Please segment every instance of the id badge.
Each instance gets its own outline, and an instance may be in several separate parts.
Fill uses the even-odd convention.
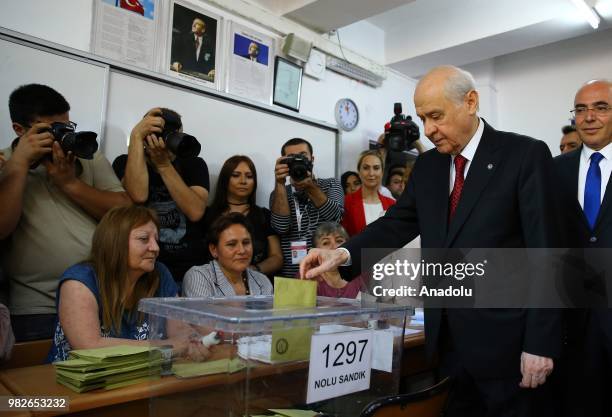
[[[306,241],[292,241],[290,245],[292,265],[299,264],[302,259],[307,255],[307,251],[308,249]]]

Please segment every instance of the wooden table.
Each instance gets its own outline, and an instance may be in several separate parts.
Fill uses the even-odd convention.
[[[425,350],[425,339],[423,331],[419,333],[410,335],[404,338],[404,350],[402,358],[401,377],[405,377],[429,371],[435,366],[436,358],[432,361],[427,358]]]
[[[77,393],[57,383],[55,379],[55,370],[52,364],[12,369],[0,371],[0,381],[8,391],[17,395],[60,396],[69,398],[69,410],[43,411],[32,411],[31,416],[53,416],[67,414],[78,416],[116,417],[125,415],[132,417],[149,415],[149,398],[170,396],[197,390],[210,395],[216,402],[231,401],[231,395],[222,389],[229,384],[241,383],[244,379],[244,373],[212,375],[187,379],[180,379],[170,376],[109,391],[99,390],[83,393]],[[408,336],[404,339],[404,348],[402,366],[402,376],[420,372],[428,367],[424,362],[424,337],[421,333]],[[308,372],[303,362],[284,365],[264,365],[253,368],[248,378],[272,377],[280,378],[293,372]],[[295,389],[295,384],[287,381],[287,390]],[[14,414],[25,417],[31,414]],[[6,415],[0,412],[1,417]],[[183,416],[191,414],[179,414]],[[185,395],[186,400],[190,397]]]
[[[5,417],[28,417],[32,415],[26,410],[14,410],[6,411],[2,410],[1,412],[0,410],[0,416]],[[1,384],[0,385],[0,396],[13,396],[14,394],[13,392],[8,389],[8,388]]]

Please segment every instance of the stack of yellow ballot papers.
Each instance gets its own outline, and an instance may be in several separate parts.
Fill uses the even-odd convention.
[[[145,346],[113,346],[104,348],[75,350],[71,351],[68,360],[53,363],[56,369],[56,378],[57,382],[79,393],[96,389],[103,388],[108,390],[145,381],[153,377],[159,377],[163,360],[159,350]]]
[[[326,415],[319,413],[315,411],[308,410],[292,409],[269,409],[269,411],[273,412],[273,415],[253,415],[250,417],[326,417]]]

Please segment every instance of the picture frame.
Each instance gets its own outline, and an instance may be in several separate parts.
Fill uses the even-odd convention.
[[[92,33],[90,49],[94,54],[113,59],[124,63],[151,70],[156,70],[158,61],[163,49],[159,47],[159,38],[162,31],[162,11],[163,7],[160,0],[95,0],[93,4],[92,21]]]
[[[247,27],[236,22],[230,22],[229,25],[227,59],[226,92],[269,105],[272,105],[273,75],[273,61],[275,54],[275,41],[273,37]]]
[[[220,84],[219,79],[222,72],[222,55],[221,44],[223,22],[221,17],[203,8],[179,0],[175,0],[170,3],[170,29],[168,35],[168,44],[165,66],[168,74],[194,82],[217,88]],[[196,20],[203,23],[203,33],[199,33],[199,44],[195,43],[195,24]],[[202,30],[201,23],[197,30]]]
[[[274,77],[273,104],[277,105],[293,111],[299,112],[303,71],[302,67],[280,56],[275,56]]]

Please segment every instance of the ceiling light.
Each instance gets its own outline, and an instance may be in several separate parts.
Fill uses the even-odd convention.
[[[585,0],[571,0],[576,7],[579,11],[583,18],[591,25],[593,29],[597,29],[599,25],[600,21],[600,17],[591,6],[589,6]]]

